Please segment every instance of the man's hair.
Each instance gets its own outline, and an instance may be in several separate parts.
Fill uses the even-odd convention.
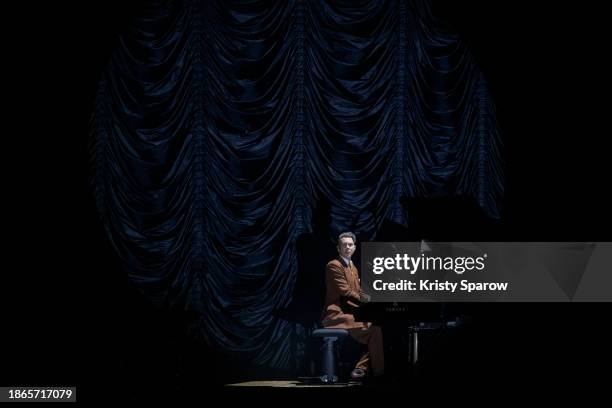
[[[344,232],[339,235],[338,237],[338,241],[337,242],[339,246],[342,238],[351,238],[356,245],[356,241],[357,242],[355,234],[349,231],[348,232]]]

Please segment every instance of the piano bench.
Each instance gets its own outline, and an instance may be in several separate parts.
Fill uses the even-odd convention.
[[[342,339],[348,336],[349,332],[344,329],[331,329],[323,328],[321,329],[317,329],[312,332],[312,337],[319,337],[323,338],[324,344],[323,365],[324,369],[324,373],[320,378],[323,383],[331,384],[337,382],[337,377],[335,373],[336,368],[335,353],[335,344],[338,339]]]

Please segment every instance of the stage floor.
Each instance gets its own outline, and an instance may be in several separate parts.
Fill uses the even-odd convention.
[[[225,387],[248,387],[271,388],[343,388],[358,387],[364,385],[360,382],[340,382],[332,384],[325,384],[314,382],[291,380],[262,380],[260,381],[251,381],[228,384]]]

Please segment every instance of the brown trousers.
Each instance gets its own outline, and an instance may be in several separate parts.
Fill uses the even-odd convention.
[[[368,350],[359,360],[356,365],[356,368],[360,368],[369,371],[368,365],[371,365],[372,374],[376,376],[384,374],[384,360],[383,341],[381,328],[370,323],[364,323],[364,327],[348,329],[349,333],[353,339],[362,344],[367,344]]]

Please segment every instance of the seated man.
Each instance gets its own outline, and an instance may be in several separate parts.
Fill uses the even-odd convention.
[[[367,344],[368,350],[358,361],[355,368],[351,373],[351,378],[363,378],[369,371],[371,365],[371,371],[374,376],[384,375],[384,359],[382,333],[380,327],[374,326],[368,322],[356,322],[352,313],[353,309],[369,301],[370,297],[361,290],[358,271],[352,262],[351,258],[356,248],[356,236],[350,232],[346,232],[339,235],[337,248],[339,257],[329,262],[326,267],[326,283],[327,291],[322,323],[325,328],[335,328],[348,330],[352,338],[363,344]]]

